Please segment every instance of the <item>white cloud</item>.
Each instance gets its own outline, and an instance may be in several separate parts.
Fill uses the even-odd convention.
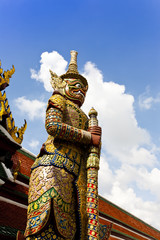
[[[146,169],[144,168],[140,168],[138,171],[139,187],[142,189],[148,190],[157,197],[157,198],[160,202],[160,191],[158,191],[158,190],[160,186],[160,170],[156,168],[153,168],[150,172]]]
[[[44,119],[45,117],[46,103],[38,100],[37,99],[31,100],[28,99],[24,96],[20,97],[16,99],[15,98],[15,103],[17,107],[21,112],[22,113],[26,115],[27,115],[28,118],[32,121],[36,119]]]
[[[145,92],[140,95],[139,98],[139,107],[142,109],[148,110],[152,108],[151,107],[155,104],[160,103],[160,95],[159,93],[156,97],[148,96],[150,95],[150,91],[149,87],[147,87]]]
[[[136,188],[140,190],[147,191],[149,191],[151,195],[154,195],[154,198],[159,201],[160,199],[160,192],[156,190],[159,188],[160,184],[160,170],[156,168],[149,170],[145,167],[140,167],[138,168],[129,164],[123,164],[120,168],[115,171],[115,173],[114,177],[112,176],[115,182],[119,182],[120,183],[122,187],[120,188],[126,189],[128,186],[133,184],[134,183],[136,184]]]
[[[110,195],[106,194],[105,197],[111,201],[115,203],[124,209],[136,216],[145,221],[153,226],[155,226],[160,229],[159,217],[160,216],[156,213],[159,212],[160,204],[159,202],[149,201],[143,201],[142,198],[136,196],[136,195],[133,189],[132,188],[128,188],[124,189],[121,185],[121,183],[115,181],[113,185],[112,190]]]
[[[153,103],[154,99],[151,97],[145,98],[145,97],[141,95],[139,98],[139,105],[141,109],[146,109],[146,110],[150,109]]]
[[[60,75],[64,73],[67,65],[67,62],[58,52],[54,51],[50,53],[46,52],[45,52],[41,54],[40,66],[40,70],[38,71],[37,71],[33,69],[29,70],[31,71],[31,78],[41,82],[45,85],[44,86],[45,90],[49,92],[53,92],[53,90],[50,83],[50,73],[49,71],[50,69],[58,75]]]
[[[121,85],[111,82],[103,82],[103,76],[99,69],[93,64],[93,63],[89,62],[85,64],[84,71],[83,75],[87,78],[89,85],[89,90],[87,94],[86,101],[84,105],[84,109],[88,112],[93,105],[98,112],[98,118],[103,130],[103,148],[120,162],[127,162],[138,165],[141,164],[152,165],[156,160],[155,156],[151,151],[151,142],[149,133],[146,130],[139,127],[135,116],[135,112],[133,106],[134,100],[133,96],[125,93],[125,87]],[[148,145],[149,149],[145,148],[144,145]]]
[[[103,156],[101,156],[100,161],[100,168],[98,176],[99,186],[99,192],[103,195],[105,193],[110,192],[112,188],[112,184],[111,184],[114,180],[114,176],[111,170],[107,161],[106,162],[106,158],[103,154]]]
[[[159,211],[160,203],[160,194],[158,190],[160,185],[160,170],[156,169],[149,171],[144,167],[142,168],[138,168],[129,164],[124,164],[118,169],[114,173],[110,168],[104,156],[101,160],[101,165],[99,173],[99,193],[107,199],[129,212],[150,224],[160,229],[159,216],[156,211]],[[154,200],[150,200],[144,199],[142,195],[137,196],[136,192],[138,188],[142,192],[149,190],[150,194],[153,193],[155,196]],[[136,184],[135,189],[130,186]]]
[[[38,147],[40,143],[39,142],[38,140],[32,140],[29,142],[29,146],[33,149]]]

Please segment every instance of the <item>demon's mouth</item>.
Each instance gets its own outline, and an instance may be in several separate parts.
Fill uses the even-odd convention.
[[[83,91],[78,90],[80,91],[72,91],[77,95],[81,95],[84,99],[85,95],[84,93],[81,92]]]

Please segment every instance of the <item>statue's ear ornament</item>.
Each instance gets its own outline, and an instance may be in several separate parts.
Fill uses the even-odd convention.
[[[66,84],[66,82],[60,77],[55,73],[51,71],[53,70],[50,70],[51,78],[50,83],[51,81],[51,85],[54,90],[59,90],[65,88]]]

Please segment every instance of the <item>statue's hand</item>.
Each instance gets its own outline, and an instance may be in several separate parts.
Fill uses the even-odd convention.
[[[100,147],[101,140],[101,136],[96,135],[91,133],[91,144],[96,147]]]
[[[100,147],[101,139],[101,134],[102,130],[101,132],[101,127],[97,126],[92,126],[94,127],[89,127],[88,131],[91,132],[91,144],[97,147]]]

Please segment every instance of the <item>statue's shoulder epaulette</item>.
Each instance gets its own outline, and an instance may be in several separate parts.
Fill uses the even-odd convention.
[[[47,109],[51,107],[54,107],[60,109],[63,113],[64,107],[65,109],[65,104],[66,100],[64,96],[60,93],[58,91],[54,91],[53,95],[51,96],[48,102],[48,104]]]

